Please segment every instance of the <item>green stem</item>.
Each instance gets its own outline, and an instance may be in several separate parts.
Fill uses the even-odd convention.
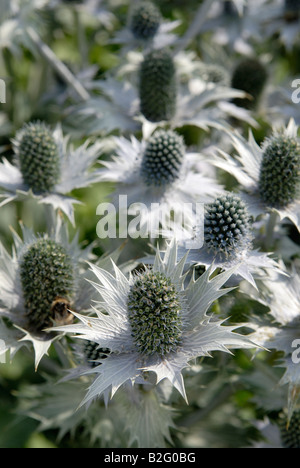
[[[277,224],[278,219],[278,215],[276,212],[272,211],[269,215],[269,217],[266,229],[265,244],[265,248],[267,251],[271,251],[274,245],[274,234],[275,228]]]
[[[36,32],[30,27],[26,29],[28,35],[33,42],[37,48],[39,52],[48,62],[52,67],[61,77],[76,93],[81,100],[87,101],[89,98],[89,94],[83,86],[65,65],[58,58],[50,48],[44,43]]]
[[[9,84],[10,94],[10,104],[8,107],[8,114],[10,121],[14,124],[16,123],[14,119],[15,115],[15,106],[14,104],[17,90],[15,81],[16,77],[12,61],[12,57],[11,52],[7,49],[5,47],[2,54],[5,67],[7,75],[8,76],[10,80]]]
[[[74,22],[77,34],[77,44],[80,56],[80,66],[83,71],[88,65],[88,51],[84,28],[80,17],[80,13],[77,8],[75,8],[73,13],[74,17]]]
[[[205,0],[200,6],[190,26],[186,32],[183,36],[178,42],[178,44],[176,48],[175,53],[176,54],[187,47],[192,40],[200,33],[202,27],[207,19],[207,16],[210,9],[215,0]]]

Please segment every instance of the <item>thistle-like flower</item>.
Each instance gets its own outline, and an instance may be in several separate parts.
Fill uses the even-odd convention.
[[[147,1],[143,1],[136,5],[135,5],[131,14],[130,23],[130,29],[133,35],[138,39],[146,40],[153,39],[159,28],[162,20],[161,14],[159,10],[154,3]]]
[[[259,100],[266,84],[268,75],[265,67],[260,61],[254,58],[245,58],[236,67],[233,72],[231,80],[231,88],[243,90],[249,95],[249,99],[233,99],[236,105],[250,109],[254,109],[258,106]]]
[[[175,225],[185,222],[186,226],[192,226],[195,221],[196,202],[201,203],[211,200],[213,196],[222,192],[222,187],[213,179],[204,173],[200,173],[194,169],[196,159],[201,162],[201,156],[186,151],[183,139],[179,134],[171,130],[157,130],[148,140],[140,142],[132,136],[131,141],[122,138],[116,138],[116,157],[110,161],[103,161],[104,168],[99,170],[99,176],[102,181],[117,183],[112,196],[113,203],[118,207],[120,196],[126,196],[126,206],[119,208],[128,210],[128,214],[135,214],[134,210],[139,206],[142,208],[139,213],[140,217],[140,231],[145,233],[146,238],[148,233],[154,233],[157,238],[156,230],[161,222],[161,228],[166,229],[170,228],[169,220],[173,212],[175,216]],[[192,208],[188,210],[187,204]]]
[[[146,139],[159,127],[175,129],[184,126],[195,126],[206,131],[212,128],[220,130],[231,129],[229,121],[232,116],[255,126],[256,122],[247,110],[239,107],[230,102],[233,98],[246,98],[245,91],[233,89],[223,81],[213,82],[203,78],[203,64],[199,62],[193,63],[195,57],[191,54],[186,58],[182,53],[174,54],[165,48],[137,53],[133,53],[127,58],[132,61],[110,74],[109,79],[95,81],[92,88],[103,91],[103,96],[93,96],[84,103],[72,107],[72,120],[76,114],[77,131],[81,127],[83,135],[97,134],[114,130],[132,133],[142,129],[143,135]],[[198,70],[198,80],[193,79]],[[192,77],[190,71],[194,73]]]
[[[129,49],[140,47],[155,49],[166,47],[171,45],[177,40],[177,35],[171,31],[178,27],[181,22],[177,20],[169,22],[165,21],[157,5],[149,0],[142,0],[133,6],[129,14],[127,26],[119,31],[115,36],[113,40],[114,43],[122,44],[125,52]]]
[[[189,361],[199,356],[207,356],[213,350],[227,351],[232,348],[252,348],[256,346],[246,337],[233,332],[235,327],[227,327],[207,314],[210,305],[218,298],[230,291],[230,289],[220,289],[232,274],[233,270],[209,279],[215,269],[211,268],[197,280],[193,278],[185,285],[186,275],[183,274],[185,259],[177,263],[177,246],[175,242],[169,244],[163,260],[158,250],[152,270],[145,268],[143,273],[126,278],[116,266],[114,276],[104,270],[91,266],[98,280],[95,286],[101,297],[101,301],[95,309],[96,317],[75,314],[80,323],[59,327],[58,330],[73,334],[96,343],[101,347],[110,349],[111,353],[96,367],[89,372],[96,373],[97,377],[90,387],[83,404],[103,395],[107,402],[123,384],[141,382],[149,372],[157,375],[156,384],[167,378],[186,400],[182,370],[188,366]]]
[[[291,420],[289,422],[287,417],[282,417],[279,422],[280,433],[281,437],[282,444],[284,448],[295,448],[300,449],[300,410],[298,410],[293,413]]]
[[[242,199],[237,195],[232,193],[228,193],[218,197],[212,202],[206,206],[204,217],[204,225],[197,226],[195,238],[203,241],[203,246],[200,248],[191,248],[188,253],[186,261],[196,265],[210,266],[213,262],[216,267],[227,270],[236,265],[236,275],[241,278],[245,279],[255,286],[255,276],[265,275],[268,270],[272,271],[278,268],[275,261],[268,257],[268,254],[262,253],[253,248],[253,231],[251,219],[246,205]],[[182,246],[179,250],[180,257],[187,253],[187,248]]]
[[[218,155],[213,162],[219,167],[233,175],[241,185],[241,189],[243,193],[243,199],[247,202],[250,213],[256,218],[261,215],[265,215],[269,212],[275,212],[281,219],[288,218],[300,231],[300,200],[299,196],[300,180],[300,147],[297,133],[299,129],[292,118],[287,127],[281,130],[274,130],[272,136],[265,139],[261,147],[256,143],[251,132],[247,141],[237,133],[231,134],[231,141],[238,154],[233,157],[218,149]]]
[[[68,138],[64,137],[59,126],[53,131],[43,122],[28,123],[17,133],[13,143],[16,163],[12,164],[5,159],[0,165],[0,187],[5,192],[0,195],[3,199],[0,206],[14,200],[25,199],[32,196],[40,203],[50,205],[55,209],[61,209],[74,225],[74,218],[73,207],[78,201],[67,195],[75,189],[89,186],[97,181],[96,173],[89,170],[99,156],[101,145],[97,143],[90,145],[86,143],[75,149],[68,146]]]
[[[73,319],[72,310],[88,310],[92,295],[90,290],[79,276],[84,270],[83,263],[91,259],[91,246],[84,250],[80,249],[77,236],[69,243],[66,228],[59,219],[50,234],[39,237],[34,234],[28,229],[22,226],[23,240],[14,232],[14,247],[12,256],[0,245],[0,296],[0,316],[7,319],[15,328],[7,327],[5,321],[0,321],[0,337],[6,345],[4,352],[9,349],[12,355],[25,344],[32,342],[35,352],[35,366],[37,367],[42,357],[46,354],[53,341],[59,337],[56,333],[45,333],[45,328],[51,328],[54,324],[71,323]]]
[[[139,94],[140,98],[140,109],[145,118],[151,122],[157,122],[170,120],[174,117],[176,110],[177,91],[176,68],[172,56],[165,49],[150,51],[145,57],[141,65],[140,72]]]

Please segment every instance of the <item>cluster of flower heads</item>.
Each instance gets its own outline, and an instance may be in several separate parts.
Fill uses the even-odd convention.
[[[58,428],[61,437],[81,425],[93,427],[82,407],[95,408],[94,417],[106,421],[102,403],[123,415],[123,432],[129,431],[129,445],[158,446],[171,439],[169,428],[173,427],[171,395],[174,387],[186,403],[193,397],[192,382],[202,378],[201,365],[214,352],[232,353],[233,349],[249,350],[254,363],[268,350],[274,350],[276,363],[266,364],[276,386],[283,390],[266,408],[278,419],[257,425],[260,432],[275,427],[279,446],[299,448],[299,412],[300,376],[298,355],[293,352],[298,342],[300,301],[298,264],[300,221],[300,145],[298,127],[299,110],[287,117],[266,103],[273,93],[269,84],[271,63],[268,56],[255,57],[255,40],[265,31],[265,40],[277,30],[266,26],[267,2],[260,2],[261,17],[250,2],[242,0],[213,2],[204,0],[185,34],[176,34],[180,21],[166,21],[158,5],[144,0],[129,6],[127,24],[119,28],[109,42],[119,49],[121,63],[99,80],[88,69],[86,81],[66,67],[33,29],[42,12],[72,7],[78,22],[82,11],[95,17],[111,33],[116,18],[110,1],[75,3],[71,6],[57,0],[28,2],[14,1],[0,23],[0,38],[5,38],[7,68],[14,54],[21,54],[20,35],[28,41],[32,53],[41,55],[67,85],[69,91],[59,96],[56,103],[64,106],[64,119],[54,126],[38,119],[29,121],[12,132],[10,144],[0,164],[1,208],[32,199],[45,208],[48,229],[38,235],[21,223],[21,237],[13,230],[12,254],[0,243],[0,325],[1,355],[9,351],[12,359],[20,348],[33,349],[36,371],[53,348],[63,360],[63,375],[53,391],[51,377],[45,384],[46,399],[32,403],[28,411],[41,421],[41,429]],[[112,242],[108,252],[98,259],[93,252],[94,245],[81,246],[78,234],[70,241],[69,222],[75,227],[75,206],[81,203],[74,194],[74,190],[91,188],[96,191],[108,182],[113,184],[109,197],[122,219],[124,212],[132,216],[140,205],[138,221],[129,230],[128,248]],[[291,50],[299,22],[300,2],[273,1],[271,16],[284,25],[279,41]],[[74,394],[63,416],[45,414],[45,408],[60,389],[62,404],[70,391]],[[201,34],[205,37],[201,60],[186,47]],[[264,387],[268,395],[267,373],[258,380],[242,380],[244,385]],[[222,56],[219,44],[240,55],[234,64]],[[261,409],[266,405],[261,390],[255,402]],[[105,441],[105,426],[93,438]],[[263,121],[266,129],[261,139],[258,121]],[[125,418],[129,406],[135,424]],[[195,129],[198,137],[196,143],[188,137]],[[127,203],[121,207],[116,205],[124,195]],[[264,315],[257,312],[262,306],[268,310]],[[295,226],[296,242],[290,237]],[[284,370],[277,380],[277,367]],[[142,233],[141,243],[134,241]]]

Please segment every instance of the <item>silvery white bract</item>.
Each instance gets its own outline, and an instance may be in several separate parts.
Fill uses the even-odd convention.
[[[290,51],[295,44],[299,41],[299,28],[300,24],[299,7],[295,1],[293,6],[289,6],[287,0],[273,0],[269,3],[265,1],[261,4],[256,5],[257,7],[252,9],[252,2],[249,2],[250,8],[250,13],[252,17],[252,21],[259,19],[258,22],[260,26],[261,34],[264,39],[274,37],[274,35],[278,35],[281,43]]]
[[[142,174],[143,156],[147,146],[147,140],[140,142],[133,135],[130,140],[120,137],[114,139],[115,147],[114,151],[116,155],[110,160],[102,162],[104,168],[99,169],[97,176],[102,182],[112,182],[116,184],[112,196],[112,201],[117,209],[120,197],[127,196],[126,205],[122,207],[123,211],[129,209],[128,215],[139,215],[140,232],[145,234],[153,232],[157,238],[157,232],[154,232],[156,226],[167,230],[171,224],[164,225],[164,221],[170,221],[171,212],[175,214],[175,223],[185,221],[186,226],[192,228],[196,221],[196,203],[202,204],[209,201],[224,190],[212,177],[200,154],[187,151],[184,156],[181,168],[176,179],[160,186],[151,183],[147,184]],[[202,172],[195,168],[198,163]],[[188,210],[187,204],[191,206],[192,210]]]
[[[279,271],[279,267],[276,261],[270,258],[270,254],[262,252],[252,247],[250,243],[245,243],[244,246],[231,256],[227,256],[221,253],[217,254],[206,246],[204,242],[203,248],[197,249],[190,248],[189,251],[183,244],[179,249],[179,256],[180,258],[187,253],[187,263],[196,266],[203,266],[208,267],[213,264],[217,268],[227,271],[235,267],[235,273],[230,281],[238,283],[242,280],[246,280],[257,289],[256,280],[257,279],[267,278],[270,272]]]
[[[59,327],[57,329],[90,341],[110,350],[110,354],[101,364],[88,372],[98,374],[82,403],[88,403],[102,394],[107,402],[123,384],[139,382],[147,372],[156,374],[157,385],[166,378],[180,393],[186,399],[182,370],[188,366],[190,361],[200,356],[208,356],[215,350],[228,352],[234,348],[252,348],[256,345],[246,337],[235,333],[236,327],[224,326],[222,322],[207,313],[213,302],[232,289],[220,289],[235,271],[232,270],[209,279],[215,270],[211,268],[197,280],[192,278],[187,286],[184,285],[186,277],[183,273],[185,258],[177,263],[177,247],[176,242],[169,244],[163,260],[158,250],[152,271],[147,270],[136,277],[131,275],[128,279],[115,265],[114,275],[91,265],[97,281],[94,285],[100,295],[100,301],[95,308],[95,316],[75,315],[80,320],[77,324]],[[166,328],[164,334],[160,337],[163,356],[158,352],[147,351],[148,344],[144,342],[145,349],[142,353],[140,346],[143,339],[139,340],[132,328],[134,324],[129,307],[137,283],[142,282],[148,274],[163,281],[175,300],[168,304],[173,313],[174,303],[179,304],[178,327],[172,330],[173,324]],[[172,338],[174,332],[179,340],[176,346]],[[146,288],[145,294],[152,295]],[[170,348],[171,352],[163,352]],[[169,336],[171,341],[165,337]]]
[[[257,21],[249,21],[248,14],[248,4],[247,0],[239,0],[235,1],[230,1],[214,2],[214,3],[209,13],[207,20],[203,26],[203,33],[211,32],[213,35],[213,43],[221,46],[230,48],[240,54],[247,55],[253,53],[253,47],[250,40],[254,37],[257,38],[257,36],[259,29]]]
[[[91,167],[96,161],[99,155],[101,147],[100,143],[89,144],[88,141],[76,148],[69,144],[69,138],[63,136],[61,129],[58,125],[52,134],[58,147],[59,155],[60,175],[59,180],[52,191],[44,193],[33,193],[32,189],[24,182],[22,173],[18,163],[12,164],[4,158],[0,166],[0,187],[4,193],[0,193],[0,197],[4,200],[0,203],[0,207],[14,200],[22,200],[33,197],[39,203],[52,206],[55,210],[60,209],[74,225],[74,210],[73,205],[81,202],[68,195],[72,190],[90,186],[99,180],[95,171],[90,171]],[[20,143],[25,130],[22,129],[17,133],[13,142],[16,158],[17,160]]]
[[[273,136],[269,139],[267,138],[262,146],[259,146],[255,140],[251,131],[249,131],[249,137],[248,141],[237,132],[233,132],[230,136],[232,144],[236,152],[234,156],[229,155],[221,149],[217,149],[211,162],[218,167],[231,174],[240,184],[241,195],[247,204],[249,211],[256,220],[261,215],[265,216],[269,213],[275,213],[281,220],[288,219],[300,230],[300,200],[297,187],[295,187],[295,199],[291,201],[284,206],[273,206],[262,198],[262,192],[260,192],[260,180],[264,153],[271,139],[276,140],[277,137],[295,141],[299,145],[298,131],[298,127],[291,118],[286,128],[280,129],[273,129]],[[275,189],[274,178],[269,188],[270,191]],[[297,176],[297,170],[290,175]],[[289,190],[288,183],[285,189]]]
[[[7,48],[14,54],[19,56],[22,52],[22,47],[24,46],[33,52],[37,51],[27,32],[27,28],[36,28],[40,26],[40,22],[38,16],[38,10],[47,6],[50,0],[13,0],[6,2],[6,0],[2,0],[0,7],[0,48]]]
[[[280,382],[281,385],[288,385],[288,413],[290,418],[294,412],[295,406],[299,398],[300,388],[300,371],[299,367],[300,347],[299,331],[300,319],[300,278],[298,273],[294,270],[287,276],[278,275],[275,273],[269,279],[265,279],[259,293],[253,295],[258,301],[270,308],[270,316],[266,318],[265,323],[252,324],[256,330],[252,336],[253,340],[269,349],[275,349],[284,353],[284,358],[280,360],[279,366],[284,368],[285,372]]]
[[[75,117],[80,135],[96,135],[117,130],[123,134],[142,130],[145,139],[158,127],[166,126],[173,129],[185,126],[195,126],[206,131],[213,128],[221,131],[230,130],[231,126],[229,122],[232,117],[256,126],[256,122],[249,112],[233,104],[230,100],[237,98],[245,98],[245,92],[233,89],[223,83],[211,83],[200,80],[190,80],[186,83],[185,76],[186,68],[182,59],[182,52],[174,56],[174,61],[178,69],[178,87],[176,103],[176,113],[170,120],[153,123],[146,119],[140,111],[140,98],[138,90],[138,71],[142,58],[142,54],[128,54],[128,59],[132,58],[132,62],[120,66],[119,70],[115,70],[103,80],[96,80],[89,88],[100,91],[102,95],[94,95],[90,94],[90,98],[83,102],[70,107],[68,112],[72,117],[73,123]],[[70,118],[70,128],[72,123]]]
[[[66,226],[62,224],[61,219],[57,217],[57,221],[49,234],[42,237],[38,237],[28,228],[21,226],[22,230],[22,239],[13,231],[13,238],[14,244],[11,256],[6,250],[1,243],[0,248],[0,317],[6,318],[13,327],[9,327],[5,321],[1,319],[0,324],[0,337],[6,345],[5,352],[9,350],[12,357],[23,345],[28,346],[31,341],[35,354],[35,367],[37,368],[43,356],[47,354],[52,343],[60,337],[58,335],[48,334],[44,332],[33,332],[28,330],[28,318],[25,308],[24,293],[20,273],[22,260],[27,251],[40,239],[44,239],[53,241],[63,248],[67,253],[72,263],[74,270],[74,305],[77,310],[88,310],[93,296],[91,289],[86,287],[86,280],[82,279],[81,275],[85,269],[84,262],[92,259],[90,246],[84,250],[80,249],[77,234],[72,241],[69,241]],[[35,281],[33,275],[29,281]],[[41,287],[46,288],[46,283]]]

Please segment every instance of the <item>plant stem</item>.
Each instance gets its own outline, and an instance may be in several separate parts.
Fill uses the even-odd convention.
[[[269,217],[266,229],[265,245],[265,249],[268,251],[272,250],[272,248],[274,244],[274,232],[278,219],[278,215],[276,212],[272,211],[269,215]]]
[[[207,18],[207,15],[211,7],[215,0],[204,0],[204,1],[199,8],[195,16],[193,21],[188,29],[181,39],[179,39],[178,44],[175,51],[175,54],[186,48],[196,35],[198,35],[201,29]]]
[[[39,52],[48,62],[52,67],[61,77],[76,93],[81,100],[87,101],[89,98],[89,94],[83,86],[71,72],[58,58],[50,48],[44,43],[36,32],[30,27],[25,30],[37,48]]]

